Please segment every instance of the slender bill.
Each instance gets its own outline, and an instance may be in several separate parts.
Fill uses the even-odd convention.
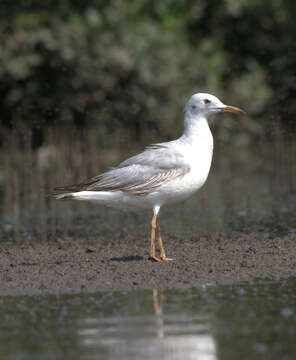
[[[223,108],[221,108],[221,112],[230,112],[241,115],[246,114],[244,113],[246,112],[241,109],[237,107],[231,106],[227,106]]]

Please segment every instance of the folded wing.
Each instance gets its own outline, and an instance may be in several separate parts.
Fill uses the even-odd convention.
[[[55,188],[56,191],[61,192],[94,191],[119,191],[128,192],[137,195],[142,195],[147,194],[155,190],[159,187],[173,180],[183,176],[190,170],[186,164],[182,155],[177,152],[160,145],[155,145],[148,148],[142,153],[127,159],[116,167],[109,170],[89,180],[79,184]]]

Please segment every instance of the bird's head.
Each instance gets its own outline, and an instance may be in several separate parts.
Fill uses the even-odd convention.
[[[245,112],[237,107],[225,105],[216,97],[210,94],[204,93],[198,93],[191,96],[189,100],[185,106],[184,111],[188,114],[192,116],[204,116],[206,117],[211,114],[219,112],[231,112],[237,114],[244,114]]]

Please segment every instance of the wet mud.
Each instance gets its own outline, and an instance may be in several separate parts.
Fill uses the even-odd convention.
[[[296,276],[296,248],[294,235],[277,236],[267,233],[241,234],[236,233],[230,236],[219,234],[206,234],[195,237],[183,238],[171,237],[165,239],[165,245],[168,256],[176,259],[171,262],[154,263],[148,260],[148,241],[145,237],[129,238],[105,238],[93,235],[80,238],[61,236],[54,240],[42,242],[27,241],[18,245],[12,242],[2,243],[0,250],[0,295],[63,293],[109,291],[134,289],[171,288],[180,288],[211,284],[232,283],[240,281],[251,281],[258,278],[270,278],[274,279],[283,277]]]

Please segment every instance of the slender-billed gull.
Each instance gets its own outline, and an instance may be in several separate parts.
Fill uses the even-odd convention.
[[[145,148],[143,152],[124,161],[117,166],[82,183],[67,186],[57,187],[53,196],[57,199],[71,199],[92,201],[108,206],[126,210],[153,209],[153,214],[151,225],[151,229],[149,259],[156,261],[164,261],[173,260],[166,256],[162,241],[158,219],[159,210],[163,206],[183,201],[191,196],[202,187],[206,180],[211,166],[213,147],[213,138],[207,120],[209,115],[220,112],[231,112],[237,114],[244,114],[244,111],[236,107],[224,105],[216,96],[204,93],[198,93],[191,96],[184,109],[185,114],[183,134],[177,139],[169,142],[153,144]],[[155,236],[157,237],[160,253],[160,258],[155,255]]]

